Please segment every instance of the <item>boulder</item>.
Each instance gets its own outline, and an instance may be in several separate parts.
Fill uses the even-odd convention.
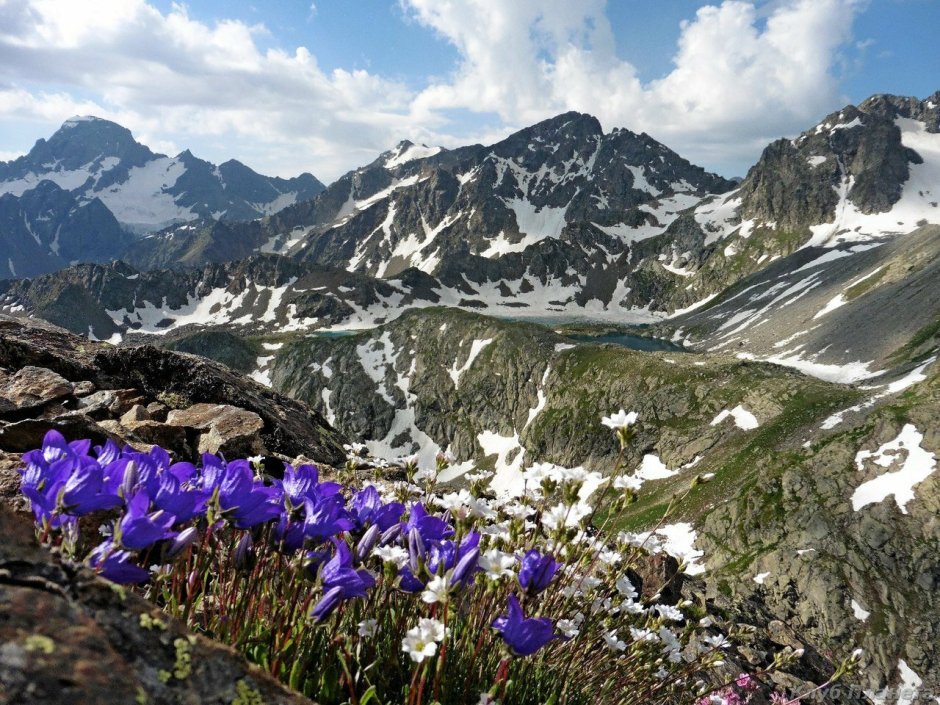
[[[192,446],[188,441],[186,429],[181,427],[150,420],[133,421],[129,420],[125,422],[122,417],[121,426],[126,430],[127,438],[134,447],[139,447],[139,442],[152,446],[157,445],[174,454],[180,459],[191,457],[192,453]]]
[[[130,423],[132,423],[151,420],[150,414],[144,406],[140,404],[136,404],[121,416],[120,420],[121,424],[126,426]]]
[[[73,391],[73,385],[62,376],[46,368],[31,366],[25,366],[12,375],[0,389],[0,396],[11,402],[19,408],[39,406],[62,398],[71,395]]]
[[[171,411],[167,418],[167,425],[191,428],[201,432],[198,447],[199,453],[221,453],[230,458],[253,455],[266,452],[260,434],[265,422],[255,413],[229,405],[203,404],[194,405],[185,409]]]

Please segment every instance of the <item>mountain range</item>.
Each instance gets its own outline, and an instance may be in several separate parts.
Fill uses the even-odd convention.
[[[494,492],[512,491],[533,462],[611,472],[620,449],[599,418],[620,408],[639,411],[641,424],[622,460],[644,488],[620,521],[625,529],[650,530],[677,494],[689,494],[659,529],[705,574],[712,600],[728,599],[783,627],[775,638],[841,656],[860,645],[866,652],[861,682],[875,700],[886,685],[940,688],[940,612],[937,605],[940,489],[935,471],[940,447],[940,295],[936,290],[940,233],[940,92],[924,100],[882,94],[829,115],[797,137],[770,143],[742,181],[730,181],[695,166],[650,136],[619,129],[606,133],[592,116],[567,112],[490,144],[448,150],[405,142],[318,192],[270,214],[188,221],[136,238],[103,198],[86,200],[97,182],[41,183],[19,195],[0,197],[0,223],[18,224],[18,211],[4,216],[4,199],[39,201],[66,212],[69,199],[85,199],[70,217],[105,209],[115,222],[111,230],[32,228],[42,243],[57,243],[64,263],[92,251],[91,262],[0,283],[0,312],[46,319],[80,334],[122,345],[145,343],[211,357],[313,408],[346,437],[360,441],[378,464],[414,454],[423,465],[448,452],[456,458],[440,479],[458,486],[472,463],[492,469]]]
[[[135,140],[129,130],[115,123],[90,116],[69,118],[48,140],[39,139],[28,154],[0,166],[0,243],[7,254],[0,266],[0,275],[31,276],[59,269],[71,263],[108,261],[124,256],[140,237],[178,223],[248,220],[269,215],[293,203],[314,197],[324,186],[308,172],[292,179],[262,176],[234,159],[216,166],[185,151],[174,157],[157,154]]]

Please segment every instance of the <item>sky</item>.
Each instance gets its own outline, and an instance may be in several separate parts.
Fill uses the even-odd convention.
[[[191,0],[0,0],[0,161],[18,157],[73,115],[94,115],[121,123],[155,151],[174,155],[185,149],[216,163],[235,157],[261,173],[289,177],[308,170],[326,183],[371,160],[403,139],[448,147],[495,142],[518,129],[570,109],[594,114],[608,131],[617,126],[648,133],[693,162],[727,176],[743,176],[771,140],[805,131],[827,114],[879,92],[926,97],[940,89],[940,0],[388,0]]]

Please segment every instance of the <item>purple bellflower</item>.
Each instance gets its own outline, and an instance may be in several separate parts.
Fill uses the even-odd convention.
[[[563,638],[554,633],[554,627],[550,619],[544,617],[540,618],[526,618],[515,595],[510,595],[508,599],[508,614],[497,618],[492,625],[516,656],[527,656],[533,654],[542,648],[552,640],[558,638]]]
[[[375,584],[375,579],[370,572],[364,569],[357,570],[353,568],[351,551],[344,541],[333,539],[336,551],[333,557],[323,565],[320,574],[323,581],[324,589],[331,590],[338,587],[342,589],[342,595],[345,600],[354,597],[364,597],[367,590]]]
[[[116,550],[110,539],[93,550],[89,557],[89,563],[98,573],[107,579],[119,584],[134,584],[146,582],[150,577],[149,572],[131,562],[132,554],[126,551]]]
[[[118,527],[121,545],[125,548],[139,550],[146,548],[163,539],[173,538],[176,534],[170,529],[175,521],[174,516],[161,510],[149,512],[150,500],[144,491],[139,491],[128,503],[126,512],[119,522]]]
[[[519,584],[531,594],[538,594],[548,587],[560,567],[551,555],[543,555],[534,549],[525,553],[521,560],[521,566],[518,576]]]

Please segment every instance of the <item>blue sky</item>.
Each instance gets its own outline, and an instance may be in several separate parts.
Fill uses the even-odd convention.
[[[829,112],[882,91],[924,97],[940,89],[940,45],[934,35],[940,23],[940,0],[765,0],[761,1],[623,0],[341,0],[248,2],[140,0],[6,0],[0,7],[0,159],[18,156],[73,114],[94,114],[121,122],[154,149],[173,154],[185,148],[215,162],[236,157],[259,171],[286,176],[307,170],[328,182],[404,138],[448,146],[496,140],[525,125],[569,109],[596,114],[606,129],[621,127],[648,132],[694,162],[728,175],[742,175],[770,140],[805,130]]]

